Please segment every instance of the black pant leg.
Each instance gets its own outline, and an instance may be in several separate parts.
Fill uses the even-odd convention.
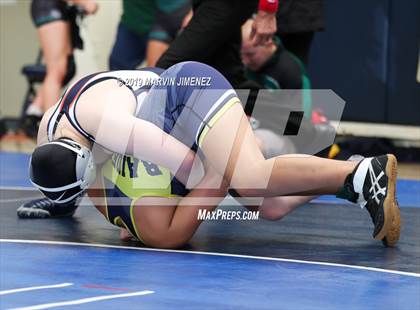
[[[240,56],[241,34],[241,26],[253,13],[257,5],[257,1],[248,1],[232,0],[228,1],[222,0],[203,0],[195,5],[194,16],[189,24],[170,46],[169,48],[159,60],[157,66],[163,68],[167,68],[176,63],[191,60],[203,62],[219,70],[231,83],[235,87],[245,80],[242,62]]]
[[[311,44],[314,36],[314,32],[303,32],[301,33],[296,33],[284,34],[280,36],[280,37],[285,48],[296,56],[307,66]]]

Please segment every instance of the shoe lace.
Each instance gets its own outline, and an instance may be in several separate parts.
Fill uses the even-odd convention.
[[[369,194],[373,192],[373,194],[370,198],[375,200],[378,205],[380,202],[380,200],[378,196],[381,195],[385,196],[386,194],[386,187],[381,187],[379,183],[379,180],[384,176],[384,172],[382,171],[376,176],[373,168],[371,164],[368,167],[370,179],[371,181],[371,186],[369,190]]]

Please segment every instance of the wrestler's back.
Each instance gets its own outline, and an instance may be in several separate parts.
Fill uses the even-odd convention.
[[[134,115],[137,105],[137,101],[142,100],[144,96],[138,94],[155,80],[159,78],[156,70],[152,71],[146,70],[128,70],[110,71],[99,73],[94,75],[84,83],[80,85],[80,82],[83,78],[70,85],[63,94],[62,99],[72,90],[81,92],[75,97],[73,105],[77,105],[77,110],[75,113],[77,120],[87,132],[96,132],[108,113],[113,114],[121,114],[128,113]],[[63,102],[60,100],[46,112],[42,118],[38,134],[38,145],[47,142],[47,128],[49,121],[54,113]],[[77,134],[77,131],[65,116],[59,120],[53,139],[56,139],[63,136]],[[79,91],[87,87],[83,92]]]

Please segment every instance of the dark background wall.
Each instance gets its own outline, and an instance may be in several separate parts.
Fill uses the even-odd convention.
[[[325,0],[325,9],[326,28],[324,32],[317,33],[312,46],[309,70],[312,80],[314,89],[332,89],[347,102],[343,119],[351,121],[376,122],[402,124],[420,125],[420,85],[416,80],[416,75],[419,57],[420,37],[420,0]]]

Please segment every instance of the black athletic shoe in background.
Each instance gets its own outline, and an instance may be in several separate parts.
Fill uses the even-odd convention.
[[[71,217],[76,212],[77,206],[75,202],[70,203],[66,204],[58,204],[46,198],[40,198],[42,199],[37,199],[27,202],[20,206],[17,210],[17,214],[19,218],[39,218],[62,217]]]
[[[382,240],[386,246],[393,246],[397,243],[400,233],[400,213],[396,197],[397,163],[395,156],[389,154],[362,160],[356,167],[352,173],[347,176],[344,186],[336,196],[357,203],[368,210],[374,225],[373,237],[378,240]]]

